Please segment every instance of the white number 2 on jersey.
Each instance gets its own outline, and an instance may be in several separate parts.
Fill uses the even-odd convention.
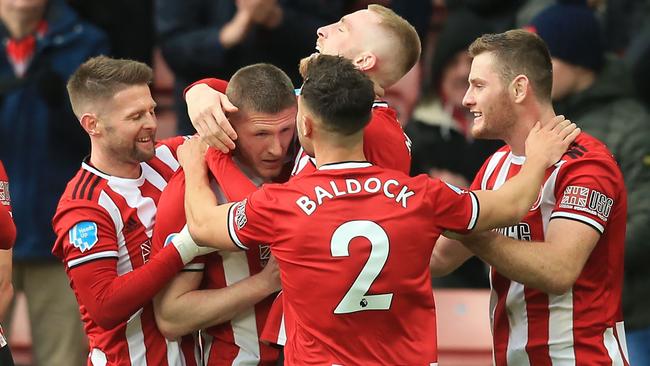
[[[345,222],[335,230],[331,240],[331,253],[333,257],[349,257],[349,242],[356,237],[363,237],[369,240],[371,244],[371,251],[368,259],[360,273],[348,291],[335,309],[334,314],[343,314],[369,310],[389,310],[394,293],[371,295],[367,295],[368,290],[383,268],[389,255],[389,244],[388,237],[383,228],[374,222],[366,220]]]

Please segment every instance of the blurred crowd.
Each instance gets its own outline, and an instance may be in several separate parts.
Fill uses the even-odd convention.
[[[4,163],[10,182],[13,213],[18,235],[13,251],[0,251],[0,321],[11,322],[13,293],[25,293],[32,332],[34,360],[37,365],[80,365],[88,357],[77,305],[60,262],[50,253],[55,238],[50,223],[64,188],[90,150],[88,142],[69,105],[65,82],[75,69],[90,57],[101,54],[138,60],[153,66],[154,51],[159,52],[174,75],[173,86],[152,85],[156,95],[168,95],[177,134],[194,134],[183,97],[184,87],[201,78],[212,77],[228,80],[239,67],[259,62],[273,63],[289,75],[296,87],[300,85],[298,60],[314,51],[317,28],[336,21],[343,15],[376,2],[392,8],[416,27],[424,48],[421,60],[401,81],[386,91],[385,99],[398,110],[401,124],[412,141],[412,175],[424,173],[467,188],[485,159],[504,144],[500,141],[474,141],[468,131],[473,117],[463,105],[471,62],[466,47],[480,35],[521,27],[537,34],[547,43],[552,57],[554,76],[552,98],[556,112],[567,116],[587,132],[608,144],[624,174],[629,197],[625,274],[624,307],[630,352],[650,352],[650,314],[645,305],[650,298],[650,271],[644,260],[650,257],[650,13],[649,0],[585,0],[581,1],[523,0],[391,0],[376,1],[330,0],[90,0],[0,0],[0,35],[4,47],[0,63],[0,160]],[[452,275],[434,281],[433,287],[488,287],[487,269],[476,257]]]

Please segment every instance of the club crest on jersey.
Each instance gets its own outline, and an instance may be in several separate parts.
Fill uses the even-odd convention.
[[[235,220],[238,229],[242,229],[246,224],[247,223],[247,219],[245,211],[245,207],[247,203],[247,199],[244,199],[244,200],[238,203],[236,209],[235,216]]]
[[[92,248],[98,241],[98,234],[97,225],[95,222],[87,221],[83,221],[78,223],[73,227],[69,231],[69,241],[73,246],[78,248],[82,253]]]

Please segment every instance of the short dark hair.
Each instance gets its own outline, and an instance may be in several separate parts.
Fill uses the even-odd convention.
[[[309,110],[315,114],[323,123],[327,130],[345,135],[351,135],[363,129],[370,120],[375,93],[373,83],[366,74],[355,68],[351,61],[342,57],[322,54],[309,60],[306,69],[305,80],[301,89],[301,96]]]
[[[67,88],[73,110],[78,117],[82,112],[79,108],[86,103],[95,101],[99,99],[110,99],[116,93],[130,86],[147,84],[150,84],[153,78],[153,70],[147,65],[138,61],[123,59],[115,59],[104,56],[98,56],[88,60],[78,67],[76,71],[72,74],[67,83]]]
[[[474,57],[485,52],[491,52],[496,58],[495,66],[505,84],[509,83],[518,75],[526,75],[531,82],[537,96],[543,100],[550,101],[552,85],[552,65],[550,55],[547,47],[543,40],[535,34],[524,30],[518,29],[496,34],[485,34],[474,41],[469,48],[470,56]]]
[[[265,113],[271,114],[280,112],[292,106],[296,106],[296,99],[294,87],[288,76],[280,69],[273,65],[265,63],[259,63],[244,67],[238,70],[231,78],[226,91],[226,94],[231,102],[238,107],[246,111]]]

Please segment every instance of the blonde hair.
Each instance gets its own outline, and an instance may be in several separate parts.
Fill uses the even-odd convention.
[[[83,114],[82,107],[90,103],[100,100],[108,100],[116,93],[130,86],[139,85],[146,85],[150,84],[153,78],[153,73],[151,68],[147,65],[141,62],[123,59],[115,59],[104,56],[98,56],[88,60],[78,67],[69,79],[66,85],[73,111],[78,118]]]
[[[419,37],[415,29],[410,23],[390,9],[377,4],[370,4],[367,9],[373,12],[379,16],[380,20],[379,25],[391,35],[395,37],[396,43],[390,47],[394,51],[395,63],[396,67],[394,71],[386,76],[386,87],[392,85],[402,77],[418,62],[421,52],[421,45]]]

